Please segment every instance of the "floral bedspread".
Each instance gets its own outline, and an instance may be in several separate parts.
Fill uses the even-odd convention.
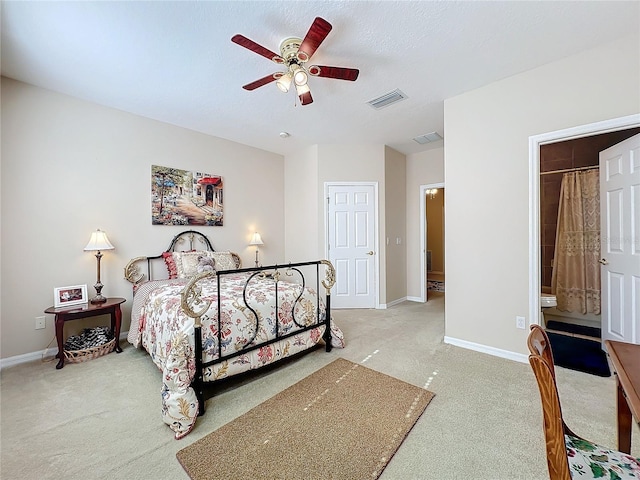
[[[193,319],[185,314],[181,307],[181,298],[184,282],[165,283],[156,281],[151,285],[138,289],[134,300],[129,341],[136,347],[143,346],[163,373],[162,402],[163,421],[174,431],[176,439],[182,438],[193,429],[198,413],[198,404],[195,392],[190,386],[195,374]],[[275,307],[276,292],[274,279],[253,277],[246,290],[246,304],[243,298],[243,290],[249,275],[245,273],[223,275],[221,282],[221,358],[246,348],[276,338],[276,327],[280,336],[295,332],[300,329],[296,323],[307,326],[318,322],[317,295],[311,288],[304,289],[298,284],[280,281],[277,285],[278,313]],[[213,381],[263,366],[310,348],[321,341],[325,326],[320,326],[205,368],[204,381]],[[210,308],[202,317],[202,338],[203,362],[219,359],[217,278],[213,277],[200,281],[203,300],[212,302]],[[344,342],[341,330],[331,322],[332,347],[343,348]],[[324,305],[320,304],[320,321],[325,320]]]

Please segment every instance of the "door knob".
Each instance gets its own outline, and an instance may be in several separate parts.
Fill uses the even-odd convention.
[[[367,251],[367,255],[374,255],[374,252],[373,251],[369,251],[368,253]]]
[[[607,263],[609,262],[605,259],[603,258],[599,260],[598,260],[600,264],[605,265],[609,264]]]

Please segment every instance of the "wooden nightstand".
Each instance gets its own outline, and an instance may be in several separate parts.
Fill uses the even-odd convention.
[[[49,307],[43,313],[55,315],[55,327],[58,349],[58,354],[55,356],[60,359],[55,368],[60,369],[64,367],[65,360],[63,342],[63,332],[64,322],[73,320],[101,315],[111,315],[111,330],[113,333],[116,341],[116,345],[115,349],[116,353],[122,352],[119,342],[122,315],[120,305],[127,300],[123,298],[107,298],[106,302],[99,304],[93,304],[89,303],[64,307]]]

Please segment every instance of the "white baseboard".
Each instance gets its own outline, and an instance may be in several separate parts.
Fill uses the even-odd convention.
[[[20,364],[52,357],[57,354],[57,344],[50,348],[48,347],[42,350],[25,354],[0,359],[0,370]],[[120,340],[127,340],[128,331],[124,332],[120,332]]]
[[[29,362],[41,359],[49,349],[43,349],[45,350],[38,351],[6,358],[0,359],[0,370],[13,366],[20,364]]]
[[[406,296],[406,300],[421,303],[425,303],[421,297],[408,296],[407,298]]]
[[[523,363],[528,363],[528,355],[518,353],[504,350],[484,345],[466,341],[451,337],[444,336],[444,343],[491,355]]]
[[[407,297],[403,297],[403,298],[398,299],[391,302],[385,305],[385,308],[388,308],[401,303],[405,302],[407,299]]]

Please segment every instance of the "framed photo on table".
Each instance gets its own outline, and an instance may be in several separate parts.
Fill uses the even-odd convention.
[[[86,284],[84,285],[79,285],[54,288],[54,304],[55,308],[75,305],[79,304],[88,303],[87,286]]]

